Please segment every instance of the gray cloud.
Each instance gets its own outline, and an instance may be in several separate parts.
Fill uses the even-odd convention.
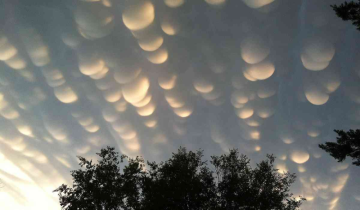
[[[294,194],[304,196],[309,200],[303,205],[304,209],[356,209],[360,201],[358,170],[348,162],[338,163],[316,147],[321,142],[335,140],[333,129],[359,129],[360,119],[360,72],[359,53],[356,47],[359,43],[358,32],[350,25],[337,18],[329,5],[338,1],[319,0],[315,1],[255,0],[207,0],[201,1],[179,0],[144,0],[124,1],[106,0],[50,1],[36,0],[31,4],[20,1],[3,1],[0,28],[0,178],[5,186],[0,192],[0,199],[5,209],[59,209],[57,198],[52,191],[62,183],[71,183],[70,170],[77,167],[77,155],[96,159],[95,153],[107,145],[115,146],[120,152],[132,156],[141,155],[150,160],[164,160],[181,145],[191,149],[204,149],[206,158],[214,154],[221,154],[235,147],[252,159],[252,165],[264,158],[268,152],[278,156],[276,164],[280,172],[289,171],[297,173],[298,179],[293,188]]]

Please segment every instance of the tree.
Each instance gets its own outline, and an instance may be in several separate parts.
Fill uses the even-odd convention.
[[[346,21],[351,20],[353,25],[355,25],[359,31],[360,29],[360,0],[358,2],[358,3],[352,1],[348,3],[349,2],[345,2],[339,5],[331,5],[331,6],[336,13],[338,17],[342,18],[342,20]]]
[[[102,158],[97,165],[79,156],[81,168],[71,172],[73,177],[73,188],[63,185],[54,191],[59,192],[59,200],[62,208],[68,210],[76,209],[81,210],[93,209],[98,210],[116,210],[120,209],[129,210],[227,210],[247,209],[266,210],[272,209],[281,210],[293,210],[298,209],[304,199],[295,199],[289,191],[289,187],[295,180],[295,174],[286,173],[281,175],[274,167],[275,158],[270,155],[267,160],[260,162],[253,170],[249,164],[250,160],[244,155],[239,156],[238,150],[230,150],[229,154],[218,156],[212,156],[211,162],[215,169],[215,172],[209,168],[206,161],[202,161],[203,151],[194,152],[181,148],[166,161],[158,163],[149,161],[145,166],[143,159],[139,157],[132,159],[125,156],[119,157],[114,148],[108,147],[97,154]],[[127,165],[120,171],[119,163],[124,163],[127,159]]]
[[[61,205],[62,209],[71,210],[109,210],[132,209],[130,206],[140,210],[139,203],[140,195],[139,180],[143,173],[143,160],[137,156],[136,159],[130,159],[126,156],[121,156],[116,152],[114,148],[108,147],[105,149],[101,149],[101,152],[96,154],[102,158],[96,165],[82,157],[79,157],[81,169],[70,171],[73,178],[73,188],[63,184],[53,192],[58,192],[60,205]],[[119,164],[124,162],[127,157],[129,164],[124,167],[123,173],[120,172]]]
[[[267,156],[267,160],[261,161],[253,170],[249,165],[250,160],[244,155],[239,156],[238,151],[233,149],[226,155],[222,155],[219,157],[213,156],[211,161],[215,168],[218,181],[218,189],[220,209],[236,209],[259,210],[267,210],[271,209],[282,210],[291,210],[298,209],[304,199],[300,197],[300,199],[294,198],[292,193],[289,192],[291,184],[295,181],[296,177],[295,175],[288,172],[281,174],[274,167],[275,156],[269,155]]]
[[[145,182],[143,185],[144,205],[150,210],[179,210],[186,209],[207,210],[217,206],[216,193],[216,188],[212,173],[206,165],[206,161],[202,161],[202,151],[192,152],[187,152],[185,148],[180,148],[177,153],[173,153],[172,157],[168,160],[159,164],[154,162],[148,163],[149,167],[148,176],[145,177]]]
[[[344,161],[347,157],[351,157],[354,160],[356,160],[352,163],[357,166],[360,166],[360,130],[358,129],[354,131],[354,130],[350,129],[350,130],[346,132],[342,130],[334,130],[337,134],[338,135],[336,144],[335,142],[327,142],[324,144],[320,144],[319,147],[324,150],[337,160],[339,162],[340,162]]]

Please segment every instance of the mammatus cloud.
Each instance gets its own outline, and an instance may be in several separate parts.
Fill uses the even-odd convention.
[[[105,146],[115,146],[120,152],[131,156],[142,155],[148,160],[164,160],[181,145],[191,149],[204,149],[206,159],[211,155],[223,153],[234,147],[250,157],[254,164],[269,154],[277,155],[276,165],[280,173],[295,172],[299,178],[292,189],[294,193],[308,198],[302,209],[356,209],[360,201],[358,171],[347,162],[338,163],[318,149],[318,143],[335,140],[333,129],[359,128],[360,122],[360,68],[358,48],[359,38],[355,29],[336,17],[329,5],[338,2],[325,0],[288,2],[284,0],[245,0],[241,1],[211,0],[196,1],[184,0],[140,0],[126,1],[104,0],[48,1],[36,0],[31,4],[17,1],[0,4],[7,12],[0,12],[0,46],[0,177],[4,186],[0,191],[0,202],[4,209],[59,209],[57,197],[52,191],[62,183],[72,184],[69,171],[77,167],[76,155],[96,159],[95,153]]]

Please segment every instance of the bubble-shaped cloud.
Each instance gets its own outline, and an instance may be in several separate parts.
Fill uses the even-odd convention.
[[[313,87],[306,87],[305,90],[305,94],[306,98],[311,104],[316,105],[323,105],[329,100],[330,96],[325,92],[317,88]]]
[[[122,89],[122,92],[124,97],[127,102],[132,103],[136,103],[140,101],[145,97],[150,86],[150,83],[147,77],[143,75],[140,75],[135,81],[124,85]]]
[[[292,161],[298,164],[302,164],[307,162],[310,158],[310,156],[308,152],[301,150],[296,150],[291,153],[290,157]]]
[[[325,39],[316,38],[312,38],[307,42],[301,55],[301,60],[305,68],[309,70],[316,71],[320,71],[325,69],[333,58],[335,54],[335,49],[332,43],[328,41]]]
[[[125,9],[122,15],[123,21],[126,27],[131,30],[140,30],[145,28],[151,24],[154,20],[155,16],[155,9],[153,5],[150,1],[139,1],[139,2],[132,5],[131,5]]]
[[[147,53],[147,58],[151,63],[156,64],[161,64],[165,62],[166,60],[167,62],[168,56],[168,52],[166,48],[161,48],[157,50],[156,51]]]
[[[256,36],[250,36],[244,39],[241,43],[241,56],[244,61],[249,64],[255,64],[260,62],[267,58],[270,53],[270,50],[266,42],[260,37],[255,35]]]
[[[269,78],[273,75],[275,71],[275,67],[274,64],[268,61],[266,62],[262,62],[260,63],[247,66],[246,70],[245,70],[247,74],[248,75],[256,80],[265,80]],[[248,79],[250,80],[252,79]]]
[[[167,6],[171,8],[175,8],[179,7],[185,3],[185,0],[164,0],[164,2]]]
[[[249,7],[255,9],[257,9],[270,4],[274,2],[276,0],[243,0],[244,3]]]
[[[225,0],[206,0],[204,1],[208,3],[209,4],[217,6],[215,5],[221,5],[225,3],[227,1]]]
[[[54,92],[55,95],[58,100],[64,103],[73,103],[77,101],[78,99],[77,95],[76,94],[71,87],[66,85],[61,85],[63,86],[55,87]]]

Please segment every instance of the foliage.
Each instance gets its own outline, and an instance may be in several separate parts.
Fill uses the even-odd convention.
[[[96,153],[102,158],[96,165],[82,157],[78,157],[80,161],[79,165],[84,169],[75,170],[70,172],[73,178],[73,188],[63,184],[54,191],[58,192],[60,204],[63,209],[71,210],[86,209],[100,210],[107,209],[105,210],[132,209],[127,206],[133,206],[137,208],[139,205],[139,179],[142,175],[143,160],[138,157],[135,159],[129,159],[129,164],[124,169],[121,174],[119,164],[122,163],[127,156],[121,156],[120,159],[118,154],[114,148],[108,147],[106,149],[102,149],[100,153]]]
[[[356,160],[352,163],[357,166],[360,166],[360,130],[358,129],[356,130],[350,130],[346,132],[342,130],[335,130],[335,131],[338,135],[336,144],[335,142],[327,142],[324,144],[320,144],[319,147],[324,150],[337,160],[340,162],[345,161],[346,157],[350,157],[354,160]]]
[[[274,168],[275,157],[271,155],[267,155],[267,160],[261,161],[253,170],[249,165],[250,160],[244,155],[239,156],[238,151],[233,149],[226,155],[222,155],[219,157],[213,156],[211,161],[215,168],[218,180],[218,189],[220,205],[221,209],[247,209],[266,210],[271,209],[284,210],[297,209],[301,204],[304,199],[296,200],[290,192],[290,187],[296,178],[295,174],[288,173],[282,174],[278,173],[278,170]]]
[[[125,156],[120,157],[114,148],[108,147],[97,154],[102,158],[97,165],[79,156],[81,169],[72,171],[73,181],[73,188],[63,185],[55,190],[59,195],[60,204],[63,209],[70,210],[77,209],[86,210],[91,209],[100,210],[171,210],[225,210],[246,209],[267,210],[271,209],[282,210],[293,210],[298,209],[304,199],[295,199],[289,191],[290,186],[295,180],[295,174],[286,173],[282,174],[278,173],[273,164],[276,159],[270,154],[266,160],[262,161],[254,169],[249,166],[250,159],[243,155],[239,155],[238,151],[234,149],[227,154],[211,157],[211,163],[214,167],[215,171],[210,170],[206,161],[202,161],[203,151],[194,152],[181,148],[166,161],[158,163],[149,161],[145,166],[143,159],[139,157],[132,159]],[[119,164],[123,162],[127,159],[127,163],[121,172]]]
[[[342,18],[342,20],[347,21],[349,20],[353,22],[351,23],[356,26],[359,31],[360,29],[360,0],[358,2],[358,3],[352,1],[350,2],[345,2],[339,5],[331,5],[331,6],[336,13],[338,17]]]
[[[198,151],[197,153],[191,152],[187,152],[184,148],[180,148],[170,159],[165,162],[158,164],[154,162],[148,164],[150,168],[146,177],[143,190],[144,196],[144,205],[147,209],[156,210],[161,209],[168,210],[194,209],[203,210],[210,209],[214,206],[216,206],[216,188],[211,171],[206,166],[206,162],[202,161],[202,152]]]

